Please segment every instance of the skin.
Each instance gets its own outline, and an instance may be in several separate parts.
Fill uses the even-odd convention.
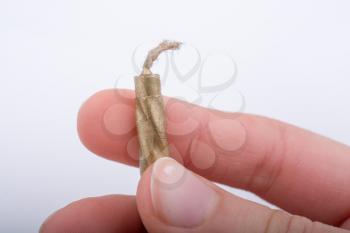
[[[330,232],[350,232],[350,179],[350,147],[322,136],[279,121],[255,115],[226,113],[193,105],[169,98],[165,98],[165,103],[175,103],[179,111],[170,112],[170,104],[166,104],[169,124],[187,117],[186,111],[198,122],[196,129],[193,133],[180,136],[173,134],[169,134],[169,142],[176,150],[171,149],[171,155],[188,169],[194,171],[201,180],[216,191],[219,196],[221,208],[216,208],[212,218],[208,219],[200,226],[193,229],[183,229],[169,225],[153,209],[150,193],[150,180],[153,167],[149,167],[141,177],[136,196],[113,195],[84,199],[73,203],[57,211],[44,222],[40,229],[40,233],[67,232],[83,233],[104,232],[261,232]],[[116,132],[123,129],[130,124],[128,133],[122,137],[111,136],[101,125],[107,109],[112,106],[120,104],[134,108],[134,92],[127,90],[118,90],[117,96],[115,90],[105,90],[95,94],[84,103],[79,112],[77,126],[81,141],[92,152],[107,159],[133,166],[138,166],[138,161],[127,153],[127,144],[136,134],[135,124],[129,113],[120,112],[118,116],[119,122],[108,121],[106,124]],[[227,132],[228,138],[244,138],[238,150],[222,151],[209,136],[207,128],[208,122],[223,119],[238,123],[244,130],[244,135],[235,135],[239,131]],[[189,148],[197,138],[206,143],[216,155],[215,163],[208,169],[200,169],[191,162]],[[211,181],[248,190],[279,207],[285,211],[270,209],[235,196],[214,185]],[[201,159],[205,162],[210,160],[210,153],[203,151]],[[223,125],[223,131],[228,129]],[[126,124],[118,124],[122,121]]]

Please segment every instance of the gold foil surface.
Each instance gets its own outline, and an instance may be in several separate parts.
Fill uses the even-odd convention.
[[[150,73],[144,73],[139,76],[135,77],[136,107],[136,121],[140,151],[140,168],[141,174],[145,171],[147,167],[157,159],[165,156],[169,156],[168,141],[167,142],[165,119],[164,106],[163,99],[161,95],[161,88],[159,75]]]

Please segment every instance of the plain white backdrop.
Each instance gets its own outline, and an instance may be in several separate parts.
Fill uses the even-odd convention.
[[[144,50],[164,39],[175,39],[185,42],[184,50],[176,52],[179,69],[185,71],[195,59],[194,47],[199,51],[203,59],[209,55],[222,54],[206,64],[207,70],[203,80],[209,83],[220,80],[228,74],[232,66],[225,66],[225,55],[234,58],[239,69],[234,91],[230,91],[218,102],[218,107],[227,110],[232,110],[239,105],[236,92],[242,93],[246,101],[244,111],[280,119],[328,136],[350,145],[350,91],[350,0],[305,0],[283,1],[272,0],[190,1],[111,1],[68,0],[64,1],[34,0],[30,1],[2,0],[0,4],[0,102],[1,110],[0,133],[0,232],[37,232],[41,223],[49,214],[75,200],[87,197],[115,193],[134,194],[139,176],[137,169],[111,162],[94,155],[82,146],[77,135],[76,125],[77,113],[84,100],[97,91],[114,87],[117,77],[122,76],[124,80],[118,85],[132,88],[132,78],[136,74],[131,62],[133,53],[138,46],[136,63],[141,63]],[[192,96],[186,84],[173,84],[164,88],[164,94],[182,97],[191,100]],[[239,190],[227,189],[248,199],[262,202],[253,195]],[[166,56],[162,56],[155,69],[162,70]]]

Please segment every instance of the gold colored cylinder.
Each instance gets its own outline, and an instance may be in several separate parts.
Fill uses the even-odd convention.
[[[136,122],[138,134],[138,138],[140,147],[140,168],[141,174],[145,171],[147,167],[157,159],[162,157],[169,156],[168,141],[167,142],[164,107],[163,99],[161,95],[161,88],[159,75],[150,73],[152,74],[142,74],[139,76],[135,77],[136,107]]]

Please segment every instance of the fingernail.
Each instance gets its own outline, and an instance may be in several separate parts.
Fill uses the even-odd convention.
[[[196,176],[191,172],[186,169],[180,164],[173,159],[166,157],[157,160],[153,167],[151,181],[151,195],[154,209],[159,218],[160,218],[166,223],[173,226],[191,228],[198,226],[205,222],[213,212],[218,202],[218,195],[210,186],[206,184],[204,180]]]

